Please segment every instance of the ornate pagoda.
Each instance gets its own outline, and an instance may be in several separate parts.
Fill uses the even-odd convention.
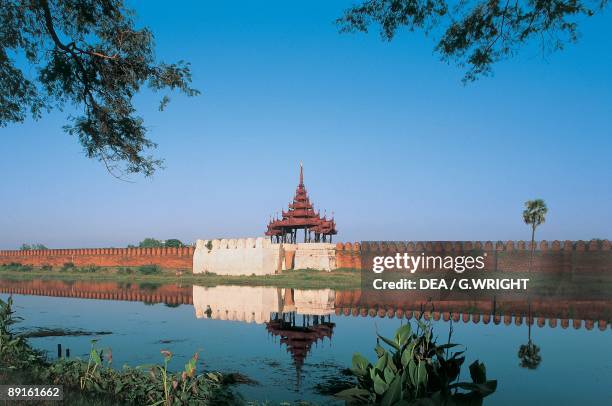
[[[331,219],[327,219],[325,214],[322,218],[318,212],[315,212],[314,208],[309,199],[303,180],[303,167],[300,162],[300,173],[299,184],[297,188],[292,202],[288,206],[288,210],[281,212],[282,217],[271,218],[266,230],[265,235],[270,237],[273,242],[292,243],[297,243],[297,233],[300,229],[304,230],[304,242],[332,242],[332,236],[337,234],[336,226],[333,213]]]
[[[275,337],[280,337],[280,345],[286,344],[286,349],[291,355],[296,371],[296,381],[297,389],[299,389],[301,382],[302,369],[306,359],[313,345],[324,341],[326,337],[331,341],[335,324],[331,320],[331,316],[319,315],[302,315],[302,327],[296,321],[297,312],[292,312],[286,313],[282,312],[271,315],[271,320],[266,323],[266,329],[268,333]]]

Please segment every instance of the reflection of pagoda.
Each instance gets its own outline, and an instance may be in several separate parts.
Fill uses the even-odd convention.
[[[319,340],[323,341],[327,337],[331,340],[335,323],[331,323],[331,315],[301,315],[302,321],[301,326],[296,323],[296,312],[288,313],[274,313],[271,321],[266,323],[266,328],[268,332],[274,336],[280,337],[280,345],[285,344],[288,352],[291,353],[296,370],[297,386],[299,387],[301,380],[301,372],[306,358],[313,344],[316,344]]]
[[[282,219],[271,219],[264,234],[277,242],[297,243],[297,230],[304,229],[304,242],[323,242],[332,241],[332,235],[338,234],[333,216],[328,220],[325,214],[322,218],[319,213],[314,210],[313,206],[310,202],[303,180],[303,168],[300,163],[300,181],[294,197],[293,202],[289,204],[288,211],[282,211]]]

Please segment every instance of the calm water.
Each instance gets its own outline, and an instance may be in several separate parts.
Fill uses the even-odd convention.
[[[201,368],[231,372],[238,371],[258,381],[259,385],[242,385],[237,388],[246,399],[278,401],[307,400],[322,404],[332,403],[334,399],[318,393],[317,385],[324,384],[349,365],[353,352],[358,351],[374,360],[375,331],[391,336],[398,326],[423,308],[423,304],[406,296],[372,298],[358,291],[339,292],[327,289],[312,291],[257,287],[220,286],[210,288],[191,286],[44,281],[0,281],[0,296],[4,301],[12,292],[18,314],[25,319],[19,326],[22,330],[41,327],[113,332],[99,337],[99,348],[112,348],[114,365],[129,364],[133,366],[162,361],[160,350],[167,349],[174,353],[172,368],[180,368],[195,351],[200,350]],[[504,405],[521,404],[612,404],[612,360],[610,319],[612,302],[589,302],[533,303],[532,308],[535,318],[531,329],[532,339],[541,349],[542,362],[535,371],[519,368],[518,347],[527,342],[528,331],[525,302],[506,303],[482,300],[477,302],[437,302],[432,316],[434,332],[445,342],[452,325],[453,341],[465,345],[468,357],[461,377],[469,381],[468,364],[477,358],[485,363],[489,378],[498,380],[498,391],[486,399],[485,404]],[[48,351],[51,358],[56,357],[57,344],[70,348],[72,356],[87,357],[91,337],[48,337],[31,339],[34,346]],[[286,323],[281,323],[278,318],[285,316]]]

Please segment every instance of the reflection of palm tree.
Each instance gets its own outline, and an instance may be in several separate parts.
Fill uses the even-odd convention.
[[[518,352],[518,356],[520,360],[520,367],[530,369],[532,370],[537,368],[541,362],[541,357],[539,353],[540,351],[540,346],[535,345],[530,339],[527,344],[521,345]]]
[[[519,347],[518,356],[521,361],[519,365],[523,368],[534,370],[538,367],[542,360],[540,353],[540,347],[536,345],[532,342],[531,335],[532,316],[531,309],[531,301],[529,297],[528,302],[528,316],[527,320],[528,330],[528,343],[524,344]]]

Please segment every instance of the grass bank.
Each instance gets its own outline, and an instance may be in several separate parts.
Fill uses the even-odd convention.
[[[358,289],[360,285],[360,271],[348,270],[336,270],[332,272],[325,272],[313,270],[293,270],[274,275],[259,275],[229,276],[213,274],[195,274],[164,269],[150,265],[132,268],[122,267],[78,267],[67,265],[60,267],[48,267],[38,268],[26,265],[16,264],[0,265],[0,278],[18,280],[40,279],[109,281],[128,282],[177,283],[185,285],[194,284],[205,286],[228,285],[261,286],[270,286],[288,288],[314,289],[321,288],[344,289]]]

